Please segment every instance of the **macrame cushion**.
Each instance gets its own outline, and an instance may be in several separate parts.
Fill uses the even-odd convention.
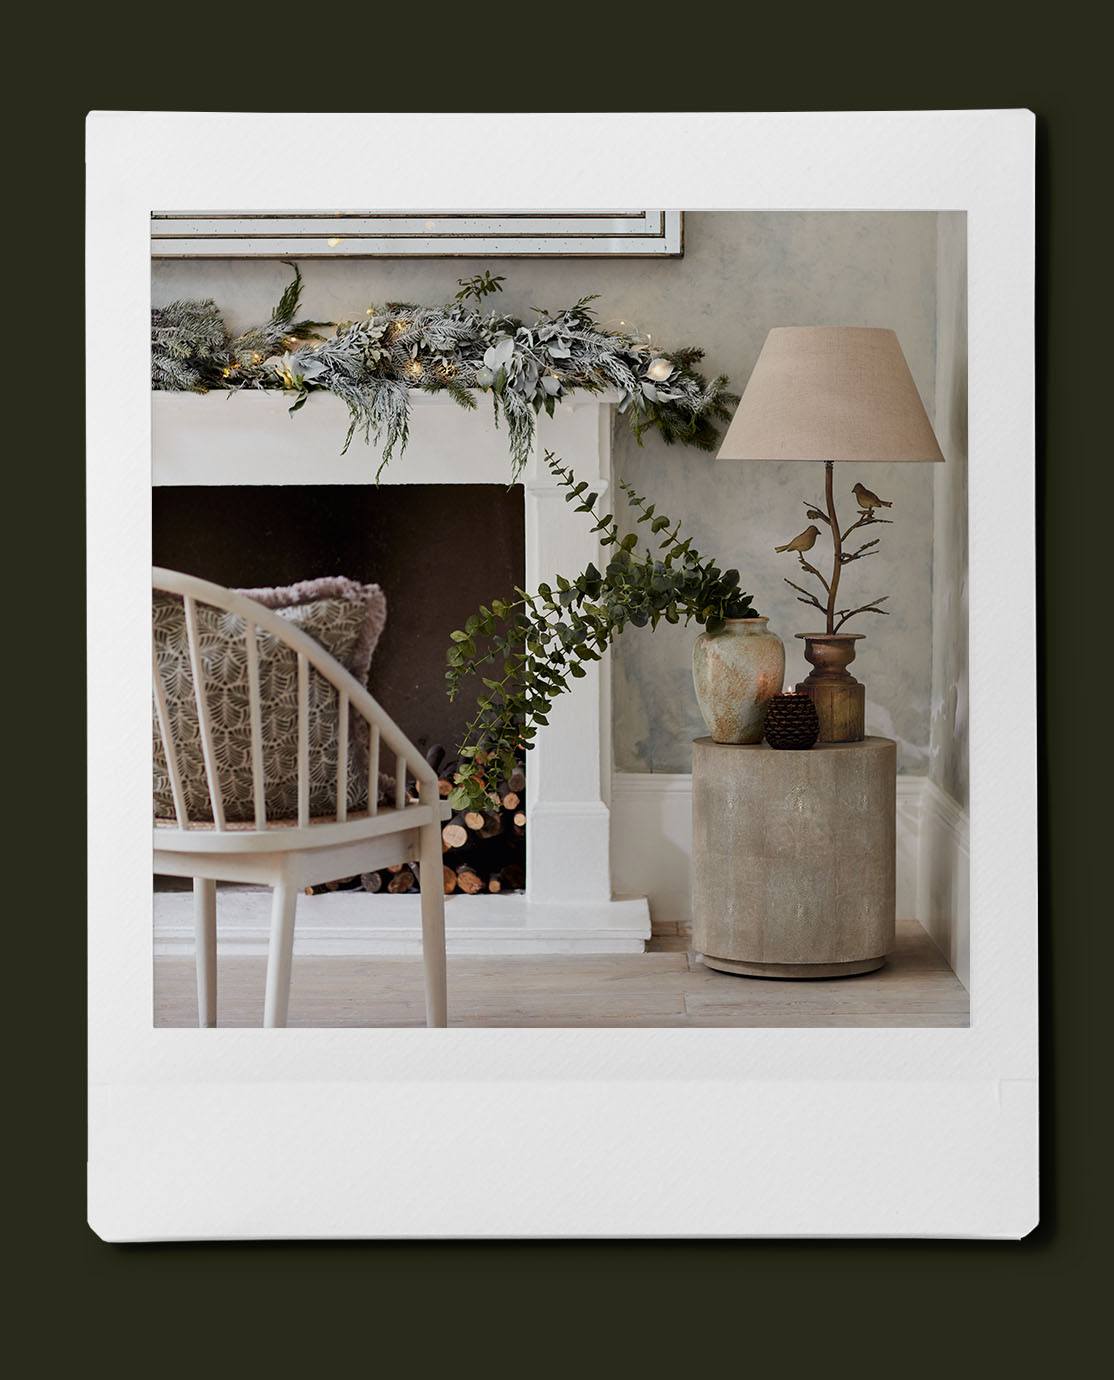
[[[228,822],[254,820],[250,711],[244,621],[238,616],[198,602],[197,619],[223,807]],[[340,577],[327,577],[280,588],[237,591],[280,614],[312,637],[363,685],[386,618],[386,598],[378,585],[365,585]],[[190,822],[213,820],[200,736],[183,605],[180,597],[156,591],[153,608],[154,640],[158,670],[165,689]],[[269,821],[297,816],[297,653],[261,629],[257,629],[266,811]],[[310,815],[331,815],[335,810],[338,722],[337,692],[311,666],[308,684]],[[362,717],[352,713],[349,738],[348,805],[353,810],[365,807],[367,792],[367,726]],[[172,820],[176,814],[157,718],[154,722],[154,817]]]

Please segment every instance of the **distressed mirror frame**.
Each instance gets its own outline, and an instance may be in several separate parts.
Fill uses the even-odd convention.
[[[683,257],[684,248],[683,212],[676,210],[538,212],[406,211],[380,213],[352,210],[245,212],[186,211],[154,211],[151,216],[151,253],[153,258],[274,258],[279,259],[370,258]]]

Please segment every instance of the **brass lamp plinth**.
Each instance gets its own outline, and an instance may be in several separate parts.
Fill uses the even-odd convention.
[[[795,635],[805,641],[804,656],[814,669],[797,688],[809,695],[815,706],[820,726],[819,743],[859,742],[865,737],[865,688],[846,668],[856,655],[855,642],[865,634],[849,633],[803,633]]]

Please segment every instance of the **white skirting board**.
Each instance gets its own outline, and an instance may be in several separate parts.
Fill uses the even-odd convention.
[[[906,775],[897,777],[897,915],[916,919],[927,930],[963,984],[969,985],[969,853],[967,813],[927,777]],[[687,774],[616,773],[613,777],[611,831],[612,877],[615,891],[648,895],[654,925],[691,926],[689,867],[692,846],[691,777]]]
[[[960,980],[969,988],[970,960],[970,865],[969,823],[967,814],[952,798],[925,778],[920,808],[916,903],[912,914],[928,932]]]
[[[539,904],[519,894],[446,897],[446,945],[449,955],[641,953],[650,934],[649,911],[645,899],[617,900],[605,903]],[[336,956],[418,956],[421,952],[418,896],[371,894],[358,890],[299,897],[296,918],[294,948],[295,955]],[[218,943],[221,956],[259,955],[266,952],[270,925],[270,890],[258,887],[218,885]],[[193,955],[193,896],[189,890],[157,891],[154,896],[154,934],[156,956]]]

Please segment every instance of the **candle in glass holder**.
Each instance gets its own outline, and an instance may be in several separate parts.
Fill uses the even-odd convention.
[[[782,750],[803,750],[811,748],[817,742],[820,727],[816,709],[810,696],[798,690],[796,686],[789,686],[768,701],[767,706],[764,733],[766,741],[772,748]]]

